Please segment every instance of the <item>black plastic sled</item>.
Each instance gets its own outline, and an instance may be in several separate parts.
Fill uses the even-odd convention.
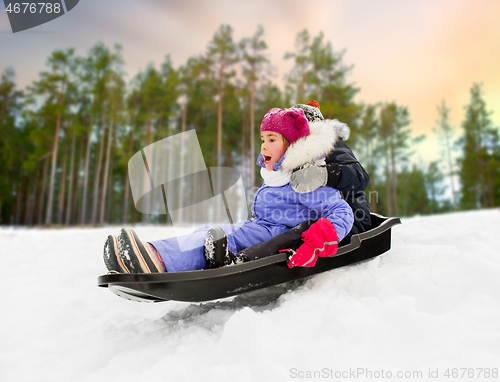
[[[338,252],[333,256],[318,259],[315,267],[309,268],[296,267],[289,269],[286,264],[287,255],[282,253],[241,264],[214,269],[170,273],[136,274],[109,273],[98,278],[98,286],[107,287],[118,296],[134,301],[145,302],[161,302],[170,300],[192,302],[201,302],[228,297],[300,279],[340,267],[373,258],[389,250],[391,246],[391,227],[401,223],[400,218],[394,217],[389,218],[376,214],[371,214],[372,229],[366,232],[351,236],[351,242],[338,248]]]

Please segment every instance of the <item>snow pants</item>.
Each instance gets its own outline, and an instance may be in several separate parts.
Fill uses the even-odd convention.
[[[150,242],[157,250],[161,256],[168,272],[176,272],[206,269],[207,265],[204,255],[204,243],[206,234],[209,229],[215,226],[208,224],[198,228],[191,234]],[[283,225],[274,225],[258,219],[254,219],[234,225],[219,225],[225,232],[228,238],[228,248],[231,252],[236,253],[241,251],[258,243],[265,242],[289,230],[289,228]]]

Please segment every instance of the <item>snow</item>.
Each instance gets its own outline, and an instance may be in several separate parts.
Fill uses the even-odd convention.
[[[0,285],[2,293],[0,337],[0,381],[278,381],[324,379],[354,379],[355,372],[359,380],[381,379],[390,372],[393,379],[410,379],[408,373],[420,372],[421,380],[430,380],[429,373],[438,373],[442,381],[447,370],[471,368],[476,380],[491,380],[500,366],[500,313],[500,210],[494,209],[406,219],[392,230],[392,249],[376,259],[317,275],[303,282],[251,293],[230,299],[198,304],[178,302],[143,304],[119,298],[106,289],[97,287],[97,277],[106,272],[102,259],[103,246],[108,234],[118,234],[120,227],[53,229],[1,228],[0,238],[3,267]],[[143,240],[152,240],[175,234],[171,228],[152,226],[135,226],[135,230]],[[489,368],[492,373],[488,379],[483,371],[478,379],[480,368]]]

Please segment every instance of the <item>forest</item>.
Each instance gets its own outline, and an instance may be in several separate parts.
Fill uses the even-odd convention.
[[[16,87],[15,67],[3,69],[0,80],[0,225],[49,226],[93,225],[142,222],[169,223],[168,215],[145,215],[137,211],[131,196],[127,164],[130,158],[144,147],[171,135],[195,129],[207,167],[232,167],[239,170],[247,191],[262,184],[256,161],[260,149],[260,121],[271,107],[288,107],[314,99],[319,101],[324,118],[336,119],[349,125],[351,133],[347,143],[370,175],[370,184],[366,191],[372,211],[391,216],[413,216],[500,206],[500,152],[499,129],[493,125],[482,91],[482,84],[471,83],[469,103],[464,106],[464,118],[459,127],[450,126],[447,102],[436,105],[436,122],[434,130],[442,148],[441,160],[424,165],[410,161],[415,148],[426,136],[415,136],[411,129],[411,114],[407,107],[394,101],[369,104],[354,102],[360,88],[348,81],[348,74],[354,68],[343,62],[344,52],[335,51],[322,32],[314,37],[306,29],[299,32],[284,59],[293,61],[293,69],[287,74],[282,89],[273,80],[274,68],[268,57],[263,27],[258,27],[254,35],[236,42],[231,25],[221,25],[207,44],[206,51],[175,68],[167,51],[163,63],[157,68],[152,64],[126,81],[121,45],[109,47],[98,41],[83,57],[76,56],[74,47],[52,51],[37,79],[24,89]]]

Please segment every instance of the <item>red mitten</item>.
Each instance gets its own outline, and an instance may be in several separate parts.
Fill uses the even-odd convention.
[[[338,237],[334,226],[327,218],[320,218],[318,221],[311,225],[311,227],[306,231],[302,235],[304,242],[297,250],[288,261],[287,264],[289,268],[293,268],[294,266],[309,267],[314,267],[318,257],[327,257],[336,254],[338,247]]]

